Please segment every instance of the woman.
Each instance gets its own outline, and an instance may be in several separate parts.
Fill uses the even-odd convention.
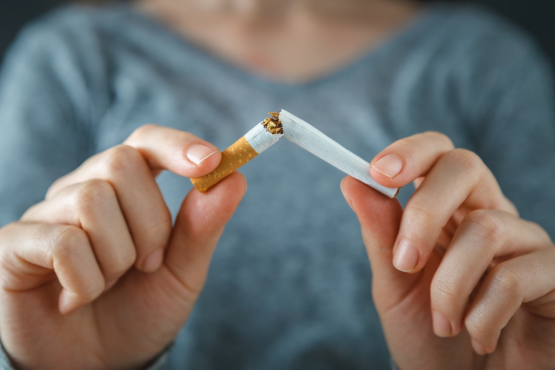
[[[401,369],[553,369],[555,248],[547,233],[553,233],[555,136],[551,76],[541,56],[527,38],[497,18],[476,9],[385,0],[313,1],[243,0],[183,1],[145,0],[139,3],[97,8],[71,7],[58,11],[26,29],[15,44],[2,72],[0,103],[0,225],[1,298],[0,335],[10,366],[23,369],[178,368],[210,369],[390,368],[390,361]],[[413,181],[419,190],[401,194],[406,209],[349,177],[339,184],[342,174],[309,154],[281,142],[259,158],[203,195],[192,189],[187,178],[205,175],[219,164],[220,152],[270,112],[282,107],[303,118],[357,154],[372,160],[370,173],[383,186],[410,188]]]

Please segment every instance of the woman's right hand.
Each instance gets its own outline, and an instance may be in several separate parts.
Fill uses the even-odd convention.
[[[235,173],[207,193],[201,193],[194,189],[185,198],[173,227],[170,214],[155,180],[156,175],[164,169],[186,177],[199,177],[211,172],[220,162],[220,153],[215,147],[188,133],[153,125],[146,125],[135,131],[123,144],[94,156],[73,172],[57,180],[48,191],[45,201],[30,208],[19,221],[0,229],[0,337],[7,352],[18,369],[137,369],[145,366],[170,344],[186,321],[203,286],[213,251],[224,228],[246,191],[246,183],[242,175]]]

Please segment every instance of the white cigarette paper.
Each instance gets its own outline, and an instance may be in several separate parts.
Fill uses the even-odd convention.
[[[281,139],[285,134],[272,134],[265,129],[261,122],[252,129],[244,136],[247,141],[256,152],[260,154]]]
[[[207,175],[197,178],[190,178],[193,184],[200,192],[205,192],[257,156],[279,140],[284,135],[280,133],[269,133],[263,124],[267,121],[263,121],[252,129],[245,135],[221,153],[221,160],[217,168]],[[267,122],[274,125],[279,122],[276,118],[274,122]]]
[[[195,187],[202,192],[206,191],[284,137],[337,168],[391,198],[396,196],[399,189],[385,187],[377,183],[370,175],[369,170],[370,164],[364,160],[343,147],[303,120],[282,109],[279,114],[279,122],[277,113],[270,113],[273,117],[258,124],[243,137],[222,152],[222,160],[216,169],[203,177],[191,179]],[[282,129],[278,125],[281,121]]]
[[[366,184],[390,198],[393,198],[398,194],[399,188],[388,188],[379,184],[371,177],[369,172],[370,164],[366,161],[349,151],[303,120],[284,110],[280,110],[279,118],[282,123],[285,138],[320,158],[347,174]]]

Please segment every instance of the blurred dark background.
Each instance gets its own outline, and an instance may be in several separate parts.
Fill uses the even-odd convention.
[[[510,19],[535,36],[541,46],[555,64],[555,0],[447,0],[444,2],[453,2],[481,4],[488,7]],[[55,7],[68,1],[58,0],[16,0],[2,4],[0,14],[0,59],[22,25]]]

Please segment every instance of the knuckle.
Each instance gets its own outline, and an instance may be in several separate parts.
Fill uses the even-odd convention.
[[[470,172],[477,172],[481,171],[484,167],[484,163],[478,155],[471,151],[466,149],[457,148],[453,150],[448,155],[460,166],[464,169]]]
[[[119,277],[124,273],[135,263],[137,255],[135,248],[123,249],[118,253],[114,253],[110,258],[110,266],[108,267],[109,271],[104,271],[107,280],[112,280]]]
[[[502,296],[517,297],[521,296],[521,292],[522,284],[520,279],[516,273],[514,272],[503,263],[501,263],[494,268],[491,273],[492,276],[490,285],[492,290],[495,295]]]
[[[103,293],[105,286],[105,281],[102,279],[91,279],[88,283],[80,293],[83,297],[85,301],[91,301],[98,297]]]
[[[147,226],[143,228],[141,236],[140,243],[147,246],[149,250],[155,250],[164,247],[167,243],[172,230],[172,222],[170,213],[167,209],[163,212],[155,213],[155,216],[150,218],[147,222]]]
[[[458,292],[454,285],[453,278],[447,274],[438,272],[434,278],[431,287],[431,297],[433,304],[443,308],[451,309],[452,310],[456,308],[459,302],[459,296],[456,292]]]
[[[490,337],[490,330],[488,327],[488,323],[486,319],[480,315],[472,314],[467,316],[465,320],[465,326],[470,335],[474,338],[484,340]]]
[[[435,142],[439,143],[443,146],[447,148],[452,149],[454,148],[454,145],[451,139],[447,135],[440,132],[434,131],[428,131],[421,134]]]
[[[465,218],[466,228],[479,237],[492,243],[493,245],[498,246],[505,242],[505,238],[504,225],[494,212],[483,210],[473,210]]]
[[[75,248],[80,248],[89,244],[88,238],[85,232],[78,227],[66,225],[63,225],[56,228],[54,232],[51,250],[51,257],[56,256],[64,257],[65,256],[70,255]]]
[[[115,192],[111,185],[106,181],[99,179],[91,179],[81,184],[75,195],[77,205],[79,209],[88,209],[89,207],[105,203],[107,201],[115,198]]]
[[[157,128],[160,126],[150,123],[141,126],[134,130],[130,136],[129,137],[130,140],[136,139],[138,137],[142,137],[148,135],[148,132],[152,131],[152,130]]]
[[[142,157],[139,152],[135,149],[127,145],[118,145],[108,150],[106,154],[106,158],[104,164],[108,177],[113,177],[121,172],[137,166],[143,162]]]
[[[420,199],[414,198],[408,201],[408,203],[403,214],[403,218],[409,219],[412,222],[417,222],[421,225],[431,225],[435,224],[434,220],[437,218],[435,210],[433,206],[431,206],[426,202]]]

